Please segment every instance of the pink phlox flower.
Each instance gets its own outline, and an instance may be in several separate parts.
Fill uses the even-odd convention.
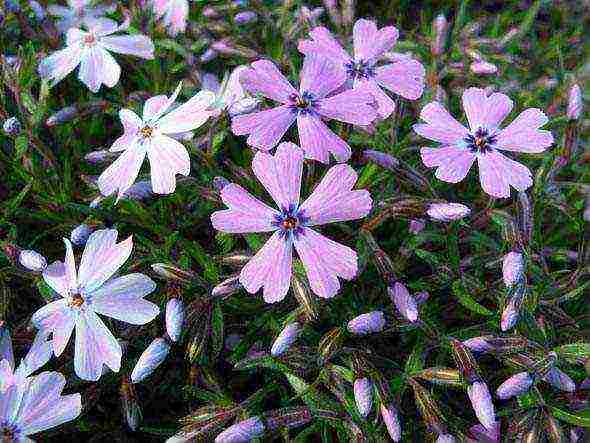
[[[478,164],[480,182],[484,191],[493,197],[504,198],[510,196],[510,185],[519,191],[527,190],[533,184],[531,172],[528,168],[504,155],[499,151],[507,151],[529,153],[541,153],[553,144],[553,137],[550,131],[538,129],[548,122],[548,118],[540,109],[532,108],[526,109],[511,123],[501,130],[500,125],[512,110],[513,102],[505,94],[499,93],[488,94],[482,89],[472,87],[464,91],[462,101],[469,125],[469,129],[454,119],[439,102],[431,102],[422,109],[420,116],[425,122],[413,126],[414,131],[423,137],[442,143],[440,148],[422,147],[421,156],[426,167],[437,167],[435,175],[441,180],[451,183],[457,183],[463,180],[476,160]]]
[[[247,93],[240,83],[240,74],[249,67],[245,65],[239,65],[230,74],[225,76],[221,83],[215,74],[208,73],[204,73],[201,80],[202,84],[202,89],[215,93],[216,99],[213,108],[215,108],[214,116],[219,116],[222,112],[227,110],[230,115],[236,115],[240,113],[236,111],[245,106],[250,106],[255,107],[260,101]]]
[[[161,95],[150,98],[144,103],[142,119],[130,109],[122,109],[119,114],[125,133],[115,141],[109,151],[123,153],[98,177],[98,185],[101,193],[106,197],[118,191],[118,200],[122,198],[135,182],[147,154],[150,165],[151,180],[153,192],[157,194],[169,194],[174,192],[176,187],[176,174],[187,176],[190,171],[190,159],[187,149],[174,137],[179,134],[194,130],[203,124],[211,115],[211,107],[215,100],[215,94],[209,91],[201,91],[185,103],[170,111],[180,91],[180,84],[171,97]]]
[[[113,276],[130,256],[132,249],[132,237],[117,244],[117,231],[113,229],[97,230],[89,236],[77,272],[72,247],[69,239],[64,239],[66,247],[65,262],[57,261],[48,266],[43,273],[44,282],[62,297],[39,309],[32,317],[32,322],[39,330],[52,333],[52,344],[53,352],[57,357],[62,354],[74,330],[75,335],[74,370],[81,379],[96,381],[100,378],[104,364],[116,373],[120,370],[122,351],[120,344],[98,315],[102,315],[135,325],[143,325],[154,319],[159,313],[159,307],[143,298],[154,290],[157,285],[148,277],[137,272],[118,277]]]
[[[59,5],[48,5],[47,10],[52,16],[59,17],[56,23],[56,27],[60,32],[65,33],[71,28],[78,28],[88,19],[96,19],[101,17],[108,13],[114,12],[116,8],[116,4],[102,5],[98,4],[93,6],[91,0],[67,0],[67,7]]]
[[[355,22],[353,33],[353,56],[350,55],[332,35],[326,27],[316,27],[310,31],[310,39],[299,41],[298,50],[306,55],[320,55],[333,61],[346,72],[349,86],[362,89],[372,94],[377,102],[379,118],[387,118],[395,109],[395,103],[382,88],[383,88],[410,100],[416,100],[422,95],[424,87],[425,69],[421,63],[409,58],[397,60],[393,63],[378,65],[380,59],[396,44],[399,34],[398,30],[393,26],[389,26],[379,29],[372,20],[360,19]]]
[[[249,135],[247,141],[249,145],[268,152],[278,143],[293,123],[297,123],[300,144],[305,153],[305,157],[327,163],[331,152],[340,163],[348,160],[351,155],[351,148],[347,143],[330,130],[323,120],[335,120],[356,125],[367,126],[377,117],[374,100],[370,93],[356,89],[349,90],[333,95],[346,81],[346,72],[325,57],[309,56],[305,58],[300,76],[300,86],[299,91],[295,89],[270,60],[258,60],[240,74],[240,80],[243,87],[252,94],[259,94],[281,104],[277,107],[233,118],[232,123],[232,131],[237,135]]]
[[[352,190],[358,175],[349,165],[341,164],[331,167],[312,193],[303,203],[299,204],[304,152],[293,143],[281,143],[274,156],[267,153],[257,152],[251,165],[255,175],[271,196],[279,209],[274,209],[254,197],[237,184],[228,184],[221,191],[222,201],[230,208],[213,213],[211,217],[214,228],[220,231],[231,233],[272,232],[271,238],[241,270],[239,281],[248,292],[253,294],[262,288],[265,301],[269,303],[278,302],[284,298],[290,286],[292,270],[292,250],[294,246],[304,266],[312,291],[322,298],[333,297],[340,289],[339,277],[349,281],[357,275],[357,255],[354,250],[325,237],[312,228],[319,225],[362,218],[368,214],[372,205],[371,197],[366,190]]]
[[[154,13],[157,19],[162,21],[162,23],[170,36],[175,36],[180,33],[184,33],[186,29],[187,21],[189,13],[189,4],[187,0],[153,0],[152,5]]]
[[[137,34],[131,35],[112,35],[125,29],[127,23],[120,26],[114,21],[106,18],[88,18],[84,20],[87,31],[76,28],[69,28],[66,35],[66,47],[50,55],[42,60],[38,68],[39,73],[42,78],[50,81],[52,86],[59,82],[79,66],[78,78],[94,93],[98,92],[102,84],[112,88],[118,83],[122,69],[110,53],[111,52],[130,55],[146,59],[154,59],[154,45],[150,38],[144,35]]]

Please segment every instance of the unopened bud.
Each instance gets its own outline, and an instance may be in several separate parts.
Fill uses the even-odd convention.
[[[213,60],[213,59],[217,58],[218,54],[218,52],[211,48],[208,48],[204,53],[200,55],[199,60],[202,63],[206,63]]]
[[[215,443],[248,443],[255,438],[260,437],[263,435],[265,428],[264,424],[261,419],[257,417],[254,417],[235,424],[231,426],[218,435],[215,440]]]
[[[140,201],[147,199],[153,195],[152,186],[150,182],[146,180],[142,181],[139,181],[133,184],[124,194],[124,198],[127,198],[131,200]]]
[[[290,429],[302,426],[310,422],[313,417],[308,407],[290,407],[264,413],[264,419],[268,430],[273,431],[283,428]]]
[[[374,311],[357,316],[348,322],[347,327],[348,331],[356,335],[365,335],[377,332],[381,332],[384,328],[386,323],[383,312],[379,311]]]
[[[142,381],[154,372],[154,371],[166,358],[170,349],[170,345],[165,339],[160,337],[153,340],[152,342],[141,355],[132,372],[131,377],[132,383],[138,383]]]
[[[13,137],[17,135],[21,132],[22,128],[22,126],[18,118],[14,117],[10,117],[3,122],[3,130],[6,135],[13,136]]]
[[[569,91],[568,97],[567,110],[566,114],[568,119],[572,120],[576,120],[580,119],[582,113],[583,107],[583,100],[581,88],[578,84],[574,84]]]
[[[393,156],[389,154],[378,151],[372,150],[364,150],[363,153],[363,160],[370,161],[385,169],[395,171],[399,164],[399,160]]]
[[[425,227],[425,221],[422,219],[413,219],[410,221],[409,228],[409,232],[415,235],[421,232]]]
[[[518,298],[515,296],[511,297],[507,304],[502,313],[500,325],[503,332],[504,332],[514,327],[518,321],[520,317],[519,309],[520,305]]]
[[[471,350],[472,352],[481,353],[485,353],[494,350],[494,348],[486,339],[486,337],[476,337],[469,339],[462,342],[464,346]]]
[[[317,299],[311,291],[306,280],[297,274],[294,274],[292,278],[292,290],[294,295],[304,312],[305,316],[308,321],[316,321],[319,317],[319,312]]]
[[[471,72],[478,75],[489,75],[496,74],[498,70],[497,66],[491,63],[481,60],[471,63],[470,68]]]
[[[515,284],[520,281],[523,275],[524,271],[524,259],[522,254],[518,252],[512,251],[504,256],[502,268],[503,278],[504,283],[507,287],[511,287]]]
[[[235,117],[239,115],[249,114],[257,110],[262,100],[254,97],[245,97],[238,100],[231,104],[228,109],[228,113],[231,117]]]
[[[396,307],[399,313],[407,320],[414,323],[418,318],[418,307],[416,302],[404,285],[400,283],[395,283],[392,287],[388,285],[388,292],[393,303]]]
[[[456,443],[457,441],[453,435],[449,434],[439,434],[439,435],[437,438],[436,443]]]
[[[467,206],[461,204],[455,203],[431,203],[426,212],[433,220],[445,222],[461,219],[469,215],[471,211]]]
[[[221,257],[220,260],[222,264],[230,266],[241,267],[247,263],[252,257],[252,254],[245,252],[237,252]]]
[[[386,426],[388,433],[393,441],[397,443],[401,440],[401,425],[398,411],[396,407],[392,404],[386,405],[381,403],[380,412],[381,410],[381,415]]]
[[[365,377],[366,378],[355,379],[353,389],[357,409],[360,415],[364,418],[368,416],[372,408],[373,400],[373,383],[370,379]]]
[[[99,164],[105,162],[114,157],[114,154],[107,150],[99,150],[97,151],[93,151],[89,153],[84,156],[85,161],[91,164]]]
[[[44,256],[37,252],[33,250],[21,250],[18,256],[18,262],[25,268],[31,271],[36,272],[42,272],[47,266],[47,262]]]
[[[55,126],[73,120],[78,114],[78,109],[76,105],[72,105],[63,108],[57,112],[51,115],[46,121],[46,125],[49,127]]]
[[[197,276],[191,271],[184,270],[175,266],[163,263],[157,263],[151,265],[152,270],[159,276],[167,280],[178,281],[184,283],[189,283]]]
[[[504,400],[508,399],[515,396],[521,395],[529,390],[533,383],[533,379],[528,372],[522,372],[516,374],[509,378],[501,384],[498,388],[496,392],[497,397]]]
[[[567,392],[575,392],[576,388],[575,382],[565,373],[558,368],[554,367],[548,371],[542,379],[557,389]]]
[[[244,25],[256,22],[257,20],[257,15],[255,12],[251,11],[246,11],[238,13],[234,17],[234,22],[238,25]]]
[[[168,336],[173,342],[177,342],[180,337],[184,320],[184,306],[182,300],[175,298],[173,298],[168,301],[166,306],[165,321],[166,329]]]
[[[237,44],[227,38],[215,41],[211,44],[211,48],[218,53],[223,55],[230,56],[237,56],[251,59],[256,58],[258,54],[254,51],[246,47]]]
[[[318,346],[318,352],[321,357],[324,361],[328,361],[334,354],[340,350],[342,344],[343,338],[342,332],[340,328],[334,328],[327,332],[320,340]]]
[[[435,18],[432,24],[433,33],[434,37],[431,43],[431,53],[436,56],[440,55],[444,52],[445,48],[446,41],[448,29],[448,22],[444,14],[438,14]]]
[[[232,295],[239,291],[241,287],[239,280],[239,276],[237,275],[225,280],[216,286],[212,289],[211,294],[214,297],[223,297],[227,296]]]
[[[479,381],[479,369],[475,360],[469,349],[462,344],[459,340],[451,339],[450,341],[453,358],[465,381],[470,384],[474,383],[475,381]]]
[[[131,431],[135,431],[138,429],[142,419],[142,412],[134,387],[125,378],[122,382],[120,389],[120,396],[123,412],[128,426]]]
[[[291,345],[295,342],[301,331],[301,326],[298,322],[294,322],[287,325],[281,332],[278,336],[273,343],[271,350],[271,356],[277,357],[281,355],[288,350]]]
[[[485,428],[490,429],[495,425],[495,414],[494,407],[490,393],[487,384],[481,381],[477,381],[468,386],[467,391],[474,411],[479,421]]]
[[[85,245],[90,235],[92,234],[93,230],[91,227],[86,224],[80,224],[75,228],[71,231],[70,236],[71,243],[77,246],[81,246]]]
[[[433,367],[422,370],[414,376],[419,378],[439,385],[460,386],[462,385],[462,378],[461,374],[458,370],[453,368],[439,367]]]

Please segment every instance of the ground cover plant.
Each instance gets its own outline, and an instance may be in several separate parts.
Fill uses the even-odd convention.
[[[165,0],[117,2],[77,0],[62,2],[6,0],[0,7],[0,327],[0,433],[3,442],[52,441],[209,442],[290,441],[584,442],[590,436],[590,230],[590,174],[584,94],[588,79],[587,2],[544,1],[212,1]]]

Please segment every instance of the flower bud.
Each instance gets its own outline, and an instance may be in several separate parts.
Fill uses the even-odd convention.
[[[209,48],[199,57],[199,61],[202,63],[206,63],[213,60],[213,59],[217,58],[218,54],[214,49],[210,48]]]
[[[471,72],[478,75],[489,75],[496,74],[498,70],[497,66],[491,63],[481,60],[471,63],[470,68]]]
[[[422,219],[413,219],[410,221],[409,228],[409,232],[415,235],[421,232],[425,227],[425,221]]]
[[[189,283],[197,276],[191,271],[185,270],[172,265],[167,264],[163,263],[157,263],[151,265],[152,270],[160,277],[167,280],[176,281],[184,283]]]
[[[435,384],[453,386],[462,386],[463,382],[461,374],[458,370],[453,368],[439,367],[432,367],[423,370],[416,374],[415,376]]]
[[[389,286],[388,288],[388,292],[392,301],[401,315],[407,320],[414,323],[418,318],[418,307],[416,301],[410,294],[405,286],[400,283],[395,283],[393,287]]]
[[[383,312],[379,311],[374,311],[357,316],[348,322],[347,328],[350,333],[357,335],[366,335],[371,333],[380,332],[384,329],[386,323]]]
[[[44,256],[33,250],[21,250],[18,257],[18,262],[25,268],[31,271],[36,272],[42,272],[47,266],[47,262]]]
[[[522,254],[518,252],[512,251],[504,256],[502,268],[503,278],[504,283],[507,287],[511,287],[519,281],[522,277],[524,273],[524,259]]]
[[[76,105],[72,105],[63,108],[58,111],[47,118],[46,125],[49,127],[55,126],[73,120],[79,113],[78,107]]]
[[[240,290],[241,286],[238,274],[225,280],[216,286],[212,289],[211,294],[214,297],[220,297],[229,296],[234,294]]]
[[[590,378],[585,378],[581,383],[579,387],[579,389],[584,390],[590,390]]]
[[[356,379],[354,382],[353,388],[355,400],[358,412],[364,419],[368,416],[372,408],[373,398],[373,382],[369,378],[365,377],[364,378]]]
[[[113,153],[107,150],[99,150],[97,151],[93,151],[89,153],[84,156],[85,161],[91,164],[99,164],[107,161],[113,157]]]
[[[380,409],[382,417],[387,429],[388,433],[393,441],[397,443],[401,440],[401,425],[398,411],[396,407],[392,404],[386,405],[381,403]]]
[[[123,411],[128,426],[131,431],[136,431],[139,427],[142,417],[142,412],[134,387],[125,379],[123,379],[120,389],[120,397]]]
[[[489,429],[486,428],[480,424],[472,426],[469,430],[471,434],[476,440],[467,439],[469,443],[500,443],[500,422],[496,421]]]
[[[145,180],[134,183],[124,194],[124,198],[127,198],[131,200],[140,201],[147,199],[153,195],[152,188],[150,181]]]
[[[252,417],[252,418],[242,421],[231,426],[218,435],[215,440],[215,443],[247,443],[254,439],[263,435],[265,428],[264,424],[260,418],[256,417]]]
[[[85,245],[89,237],[93,231],[91,227],[86,224],[81,224],[72,230],[70,235],[70,239],[73,244],[77,246],[81,246]]]
[[[440,14],[435,17],[432,26],[434,37],[431,43],[431,51],[432,55],[439,56],[444,52],[448,29],[448,22],[444,14]]]
[[[558,368],[554,367],[548,371],[542,379],[557,389],[567,392],[575,392],[576,388],[575,382],[565,373]]]
[[[498,388],[496,392],[497,397],[504,400],[508,399],[515,396],[521,395],[529,390],[533,383],[533,379],[528,372],[522,372],[516,374],[509,378],[501,384]]]
[[[372,162],[383,168],[388,170],[395,171],[399,164],[399,160],[393,156],[389,154],[383,152],[372,150],[365,150],[362,155],[364,160]]]
[[[234,16],[234,22],[238,25],[244,25],[256,22],[257,18],[257,14],[255,12],[251,11],[244,11],[239,13]]]
[[[290,407],[264,413],[264,419],[268,430],[272,431],[283,428],[291,429],[302,426],[310,422],[313,418],[309,408],[300,406],[298,407]]]
[[[481,381],[477,381],[468,386],[467,391],[474,411],[481,424],[487,429],[491,429],[495,423],[495,414],[493,402],[487,385]]]
[[[578,84],[574,84],[569,90],[567,108],[567,118],[571,120],[576,120],[580,119],[582,113],[583,107],[583,100],[581,88]]]
[[[476,337],[469,339],[462,342],[464,346],[471,350],[472,352],[479,353],[485,353],[494,350],[494,348],[486,339],[486,337]]]
[[[351,26],[353,22],[355,14],[355,4],[356,0],[343,0],[342,11],[342,22],[344,26]]]
[[[333,355],[339,351],[342,345],[343,337],[342,332],[340,328],[333,328],[325,334],[320,340],[318,346],[318,352],[324,362],[329,360]]]
[[[244,46],[239,45],[233,42],[230,38],[226,38],[219,40],[215,41],[211,44],[211,48],[218,53],[227,56],[235,56],[247,58],[251,59],[256,58],[258,54],[253,50]]]
[[[519,309],[519,305],[517,297],[512,297],[507,304],[502,313],[500,325],[503,332],[508,330],[515,326],[518,321],[520,317]]]
[[[456,443],[457,441],[455,438],[455,437],[450,434],[439,434],[438,439],[437,437],[436,443]]]
[[[271,350],[271,354],[273,357],[277,357],[281,355],[288,350],[291,345],[295,342],[301,331],[301,326],[298,322],[294,322],[289,324],[285,327],[283,329],[273,343]]]
[[[467,206],[461,204],[455,203],[433,203],[428,206],[428,208],[426,212],[433,220],[445,222],[461,219],[469,215],[471,211]]]
[[[304,312],[305,318],[309,321],[316,321],[319,317],[319,312],[317,298],[311,291],[307,282],[304,278],[295,273],[292,278],[292,290],[295,297]]]
[[[173,342],[177,342],[180,337],[184,320],[184,307],[181,299],[173,298],[168,301],[166,306],[165,321],[166,329],[168,336]]]
[[[22,130],[22,126],[20,122],[17,117],[10,117],[3,122],[3,130],[6,135],[13,136],[13,137],[18,135],[21,131]]]
[[[226,178],[219,176],[217,176],[213,178],[212,183],[214,188],[217,192],[221,192],[224,187],[230,183]]]
[[[155,369],[164,361],[168,354],[170,349],[170,346],[166,340],[160,337],[153,340],[152,342],[141,355],[132,372],[131,377],[132,383],[138,383],[142,381],[147,377],[152,374]]]
[[[252,254],[245,252],[235,252],[228,255],[221,257],[221,263],[225,265],[237,267],[241,267],[247,263],[252,257]]]

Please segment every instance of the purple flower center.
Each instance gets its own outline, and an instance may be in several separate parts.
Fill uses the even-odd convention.
[[[353,79],[360,79],[362,78],[367,79],[375,76],[375,70],[372,64],[366,61],[362,60],[356,61],[352,60],[343,64],[348,75]]]
[[[492,134],[485,128],[480,127],[476,130],[474,134],[470,134],[465,137],[464,140],[468,149],[473,153],[480,153],[484,154],[492,150],[493,146],[496,141],[496,136]]]
[[[84,303],[84,298],[79,294],[75,294],[70,297],[70,298],[68,302],[69,306],[73,308],[80,308]]]
[[[92,34],[87,34],[83,39],[84,43],[87,45],[94,45],[96,42],[96,37]]]
[[[18,429],[13,425],[11,425],[5,422],[0,424],[0,431],[1,443],[13,443],[16,439],[18,433]]]
[[[297,207],[292,204],[287,209],[283,208],[280,215],[276,215],[274,221],[271,223],[281,231],[281,236],[285,239],[292,236],[297,236],[303,234],[303,227],[308,220],[303,211],[299,211]]]
[[[293,94],[290,98],[291,103],[291,107],[295,112],[304,114],[313,112],[313,107],[315,106],[316,100],[312,93],[305,91],[301,94]]]

